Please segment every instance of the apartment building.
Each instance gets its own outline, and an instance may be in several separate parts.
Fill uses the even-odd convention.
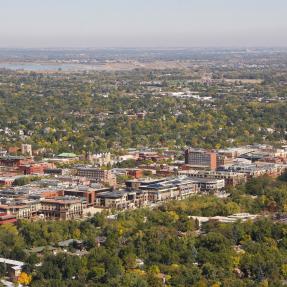
[[[103,183],[108,185],[111,186],[115,186],[116,184],[116,176],[109,170],[103,170],[98,168],[92,167],[77,167],[76,172],[77,176],[84,177],[88,178],[89,179],[93,182]]]
[[[247,179],[252,178],[258,177],[260,176],[267,175],[275,178],[279,176],[286,170],[286,166],[284,165],[270,163],[262,162],[256,162],[258,163],[246,164],[237,164],[230,166],[227,168],[229,171],[233,171],[246,174],[247,178]]]
[[[15,215],[17,219],[27,219],[31,218],[36,215],[41,206],[40,202],[35,200],[35,201],[26,202],[24,201],[20,203],[14,202],[16,203],[8,204],[1,204],[0,207],[0,213],[4,213],[8,215]]]
[[[153,202],[170,200],[173,199],[183,199],[195,194],[198,192],[197,186],[192,180],[185,177],[178,177],[174,178],[170,178],[163,181],[152,183],[145,186],[138,187],[143,190],[148,191],[149,197],[149,201]]]
[[[196,184],[199,190],[199,191],[204,192],[211,193],[215,193],[221,191],[223,191],[225,186],[225,182],[224,179],[220,179],[204,178],[193,178],[192,180],[194,184]]]
[[[95,206],[102,208],[119,209],[127,209],[134,208],[135,206],[133,202],[135,198],[135,193],[131,193],[123,191],[115,191],[113,192],[105,192],[98,194],[95,200]]]
[[[245,183],[247,180],[247,175],[243,173],[227,171],[215,171],[195,170],[182,170],[177,172],[180,175],[184,175],[188,176],[192,178],[200,178],[219,179],[223,179],[225,182],[225,186],[234,186]]]
[[[40,215],[44,216],[45,218],[54,219],[66,220],[71,219],[81,218],[83,215],[83,210],[85,207],[85,202],[83,199],[71,196],[62,196],[64,197],[59,197],[51,199],[45,199],[41,200],[41,205],[39,211],[38,211]]]

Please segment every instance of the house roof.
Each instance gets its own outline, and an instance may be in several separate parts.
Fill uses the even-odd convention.
[[[0,258],[0,263],[3,263],[8,265],[17,266],[21,267],[21,266],[25,265],[25,263],[20,261],[13,260],[4,258]]]
[[[69,247],[70,245],[71,244],[75,242],[78,244],[82,244],[80,243],[84,242],[76,239],[69,239],[64,241],[58,242],[58,245],[61,247]]]
[[[38,247],[34,247],[29,250],[28,251],[28,252],[33,253],[38,253],[42,252],[46,250],[51,251],[55,250],[57,248],[50,246],[40,246]]]
[[[127,194],[126,192],[116,191],[111,192],[107,191],[109,192],[102,192],[97,194],[97,197],[100,198],[109,198],[114,199],[121,198]]]

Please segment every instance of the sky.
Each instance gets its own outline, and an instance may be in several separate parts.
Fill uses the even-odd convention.
[[[282,46],[287,47],[287,0],[282,0],[0,0],[0,47],[13,48],[51,48],[61,47],[84,48],[125,47],[159,47],[163,48],[180,47],[277,47]]]

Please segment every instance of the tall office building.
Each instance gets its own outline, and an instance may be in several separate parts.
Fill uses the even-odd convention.
[[[190,148],[185,151],[185,163],[191,166],[196,169],[203,169],[216,170],[217,166],[217,156],[216,152],[202,149],[201,149]]]

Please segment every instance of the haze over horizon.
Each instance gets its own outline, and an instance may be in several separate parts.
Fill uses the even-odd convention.
[[[138,0],[108,0],[104,1],[96,0],[63,0],[59,1],[53,0],[46,1],[28,0],[24,1],[18,0],[11,0],[0,4],[0,48],[87,48],[130,47],[160,47],[164,48],[183,47],[286,47],[287,19],[285,15],[287,8],[287,2],[283,0],[255,0],[251,1],[245,0],[238,1],[222,0],[176,0],[148,0],[144,1]]]

